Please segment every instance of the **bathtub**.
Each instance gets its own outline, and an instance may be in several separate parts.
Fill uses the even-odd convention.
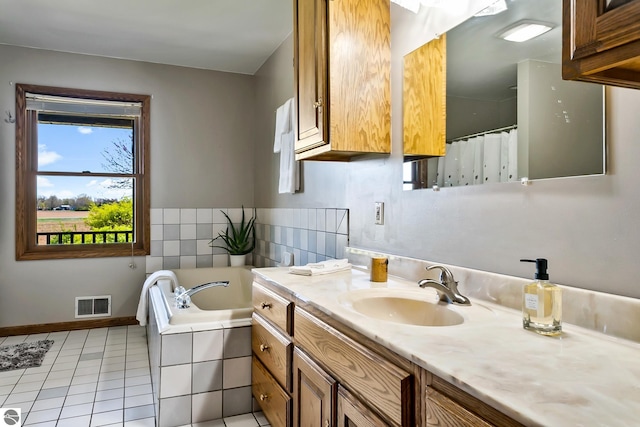
[[[149,321],[147,327],[147,336],[153,395],[157,427],[170,427],[188,425],[252,412],[251,375],[251,350],[252,276],[250,267],[223,267],[218,268],[180,269],[173,270],[178,280],[178,284],[186,289],[213,281],[230,281],[229,287],[212,287],[199,292],[192,296],[191,307],[179,310],[175,303],[172,284],[170,280],[161,280],[149,289]]]
[[[159,280],[157,285],[151,288],[149,294],[149,302],[153,307],[161,333],[170,328],[171,325],[184,325],[251,318],[252,309],[252,275],[249,267],[221,267],[217,268],[198,268],[173,270],[178,280],[178,284],[186,289],[205,283],[216,281],[229,281],[230,285],[226,287],[213,287],[199,292],[191,297],[192,304],[187,309],[178,309],[175,304],[172,284],[170,280]]]

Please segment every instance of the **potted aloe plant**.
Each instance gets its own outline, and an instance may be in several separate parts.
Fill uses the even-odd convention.
[[[242,216],[240,224],[234,224],[226,212],[221,211],[228,221],[228,225],[225,231],[220,231],[217,236],[208,243],[212,247],[224,249],[229,253],[231,266],[238,266],[245,265],[246,254],[251,253],[255,247],[256,238],[255,237],[255,208],[252,216],[247,222],[245,216],[244,207],[242,205]],[[214,244],[218,239],[222,240],[224,246]]]

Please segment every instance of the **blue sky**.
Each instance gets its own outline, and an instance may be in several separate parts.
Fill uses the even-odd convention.
[[[101,153],[105,150],[113,150],[112,140],[130,141],[131,129],[44,124],[38,124],[38,171],[81,172],[85,171],[98,172],[111,172],[102,165],[107,163]],[[37,195],[47,197],[54,195],[61,199],[86,194],[94,198],[114,198],[119,199],[124,196],[131,196],[131,190],[113,189],[108,187],[112,179],[105,177],[67,177],[39,176],[37,184]]]

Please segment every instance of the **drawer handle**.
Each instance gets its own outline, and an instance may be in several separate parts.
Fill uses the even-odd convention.
[[[270,347],[268,345],[262,344],[260,346],[260,351],[263,352],[269,349]]]
[[[270,309],[272,307],[272,303],[266,302],[262,302],[261,304],[261,308],[264,309]]]
[[[330,421],[327,419],[325,422],[325,427],[330,427]]]
[[[261,394],[259,398],[260,398],[261,402],[262,401],[268,400],[270,396],[267,394]]]

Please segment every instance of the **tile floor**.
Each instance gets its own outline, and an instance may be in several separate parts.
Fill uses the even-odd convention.
[[[0,337],[0,346],[47,339],[55,340],[53,346],[47,353],[41,367],[0,372],[0,408],[21,408],[23,425],[35,427],[155,427],[155,421],[147,345],[145,328],[139,326],[117,327],[5,337]],[[250,427],[269,426],[262,413],[235,416],[212,422],[193,424],[192,427]]]

